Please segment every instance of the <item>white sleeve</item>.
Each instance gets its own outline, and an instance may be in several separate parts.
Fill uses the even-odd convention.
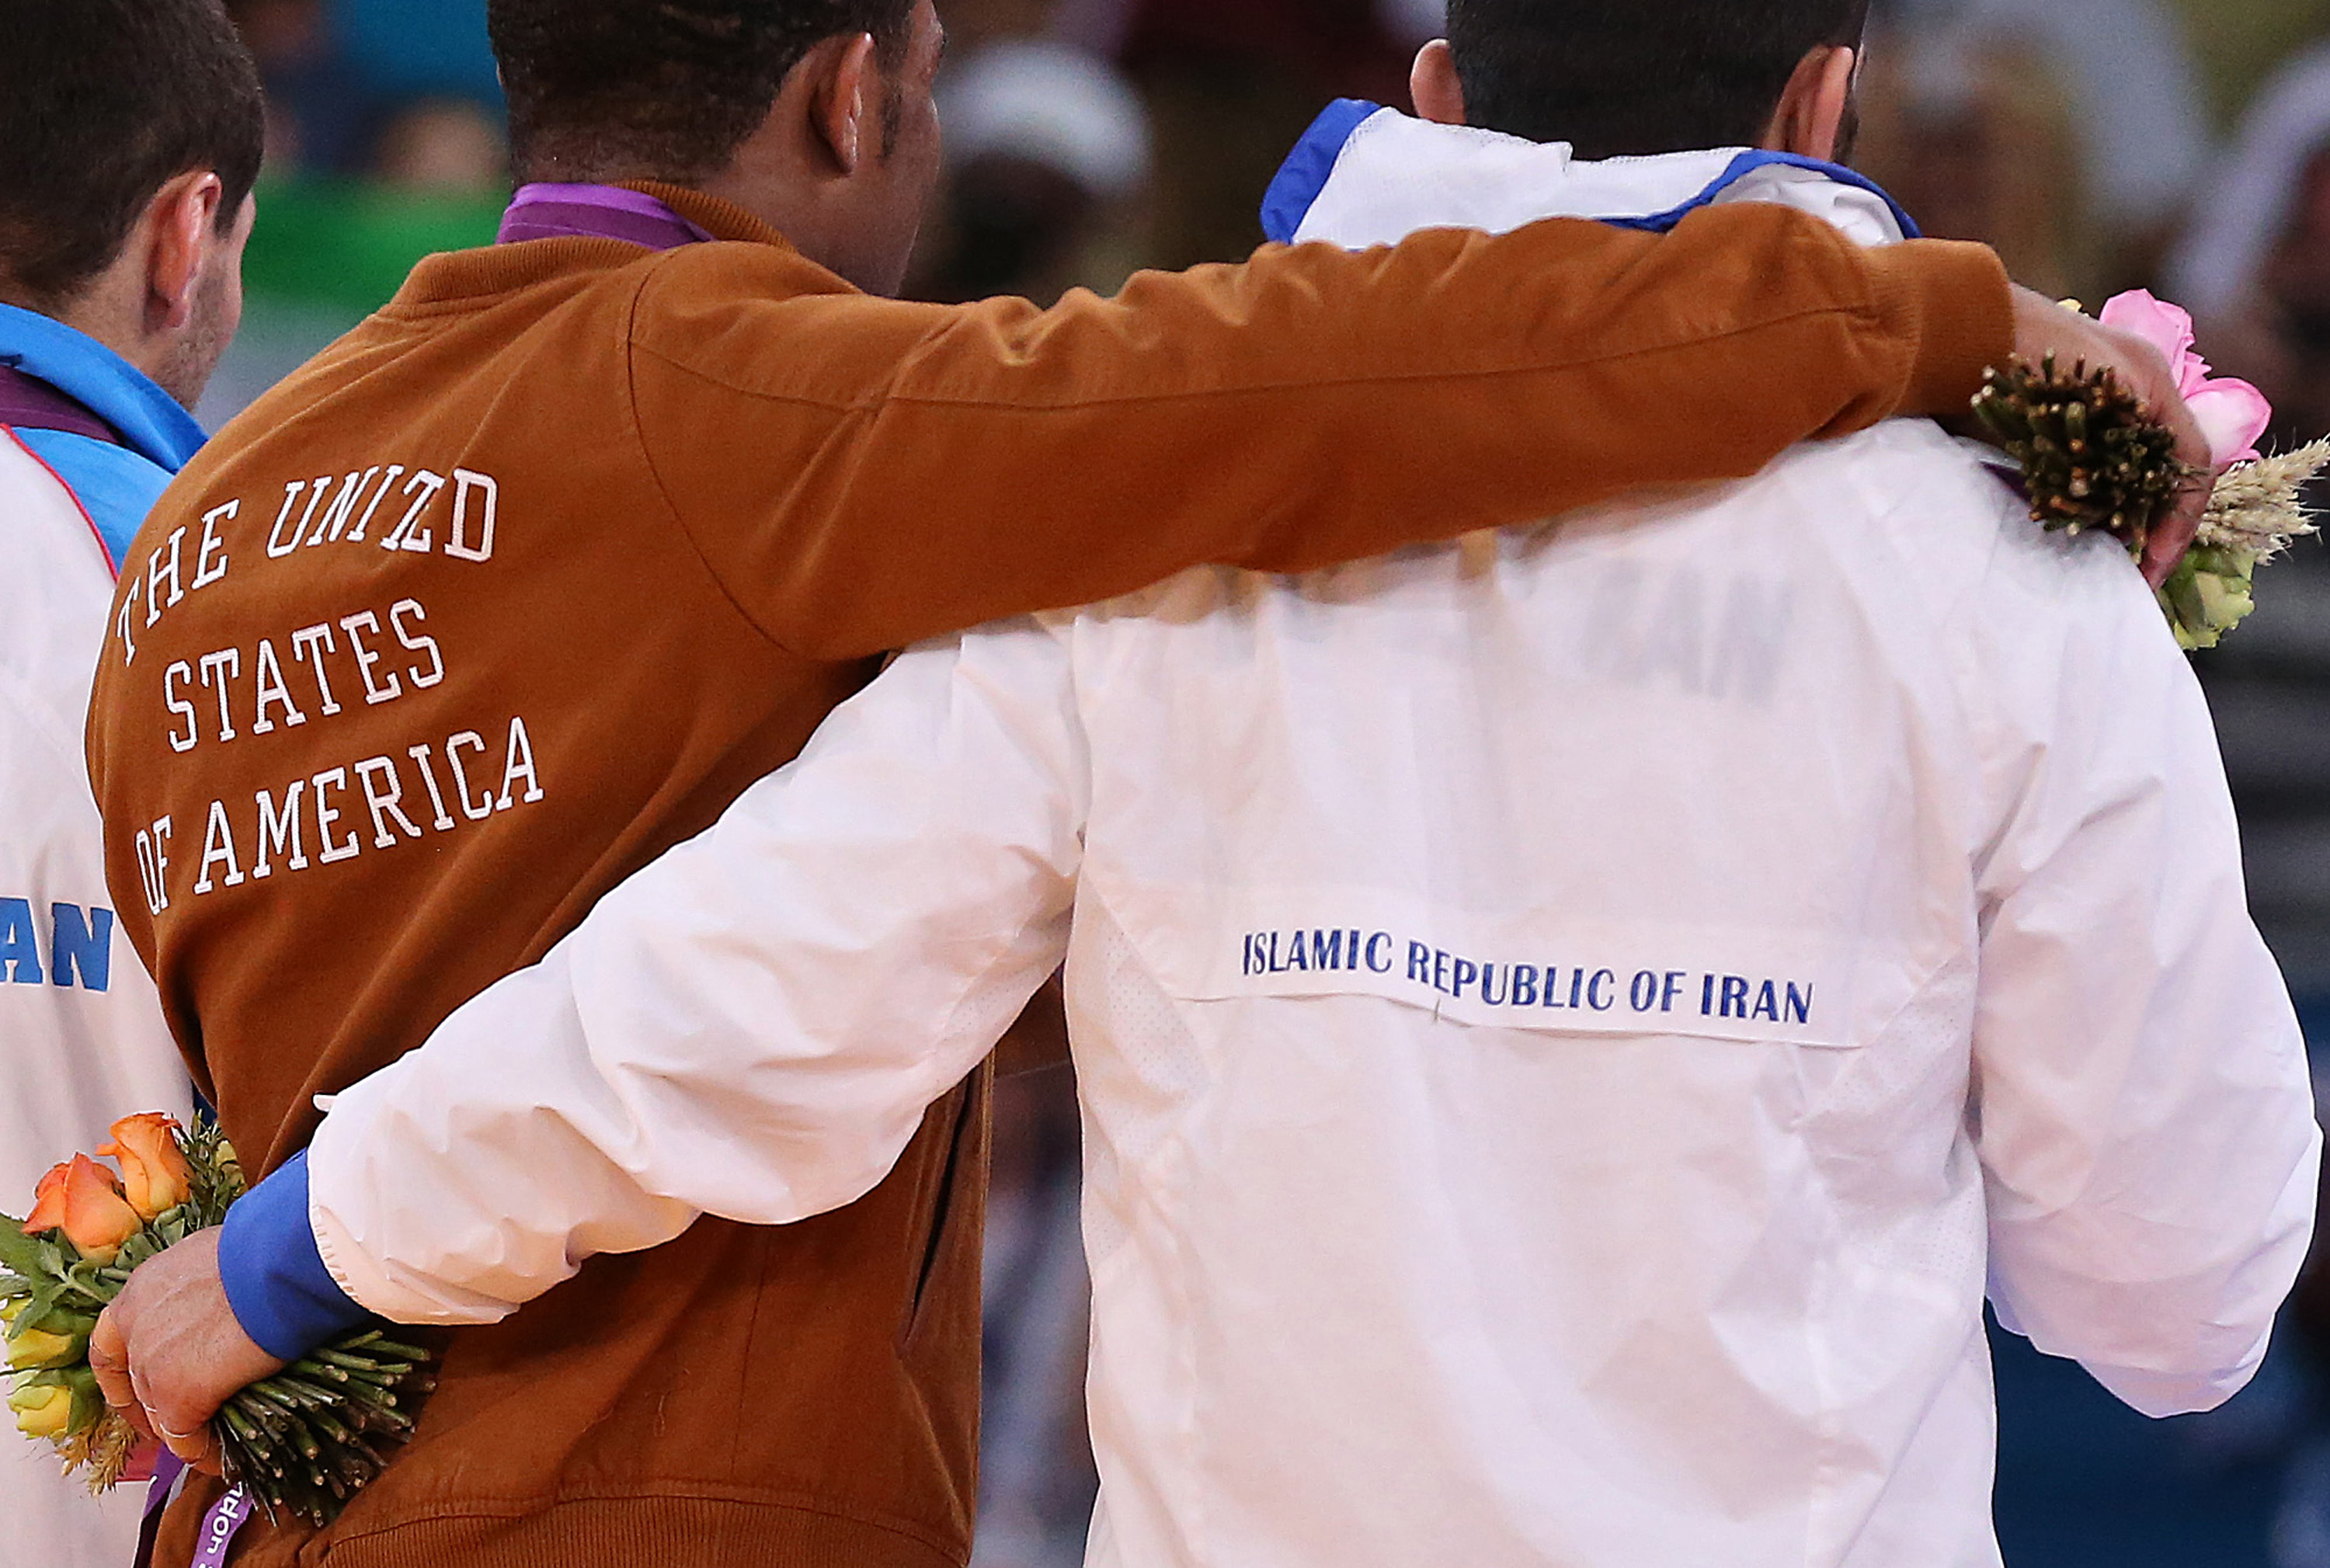
[[[926,1111],[978,1064],[1064,955],[1084,812],[1086,775],[1066,647],[1051,631],[1024,621],[916,649],[827,722],[797,762],[745,792],[716,826],[617,887],[539,966],[509,977],[452,1015],[420,1049],[337,1096],[311,1148],[309,1215],[327,1268],[356,1302],[397,1322],[493,1322],[571,1275],[588,1255],[659,1245],[706,1213],[753,1223],[785,1223],[847,1204],[879,1185]]]
[[[2245,1384],[2263,1357],[2273,1319],[2304,1261],[2312,1230],[2320,1146],[2302,1037],[2282,978],[2248,912],[2234,813],[2204,696],[2143,585],[2102,540],[2068,547],[2022,537],[2007,541],[1978,607],[1984,651],[1991,846],[1977,864],[1982,926],[1975,1065],[1976,1129],[1990,1208],[1991,1296],[2003,1322],[2048,1353],[2074,1357],[2126,1403],[2155,1417],[2214,1407]]]

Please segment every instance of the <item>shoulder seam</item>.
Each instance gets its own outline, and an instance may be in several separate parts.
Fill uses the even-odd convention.
[[[671,495],[657,464],[646,433],[640,409],[635,358],[646,353],[686,373],[689,368],[639,345],[637,325],[651,268],[634,291],[624,320],[623,339],[624,389],[630,431],[643,467],[666,513],[667,519],[726,602],[755,635],[781,653],[796,659],[804,657],[746,609],[724,574],[705,552]]]

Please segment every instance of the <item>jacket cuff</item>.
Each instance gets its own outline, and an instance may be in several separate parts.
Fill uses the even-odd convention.
[[[1988,370],[2004,367],[2014,347],[2014,322],[2010,280],[1999,258],[1986,246],[1950,241],[1918,241],[1867,252],[1880,314],[1911,344],[1912,359],[1899,415],[1946,418],[1965,414]]]
[[[342,1290],[324,1264],[309,1220],[308,1155],[304,1150],[230,1206],[219,1242],[218,1261],[228,1301],[243,1331],[271,1356],[294,1361],[344,1332],[372,1321],[372,1315]]]

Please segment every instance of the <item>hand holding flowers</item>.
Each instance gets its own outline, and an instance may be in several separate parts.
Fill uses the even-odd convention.
[[[136,1184],[134,1199],[116,1173],[82,1154],[53,1167],[38,1183],[33,1210],[21,1226],[0,1221],[0,1260],[12,1272],[0,1278],[0,1317],[7,1325],[7,1365],[15,1381],[7,1401],[20,1432],[51,1440],[66,1458],[68,1469],[86,1465],[100,1486],[110,1485],[129,1464],[138,1435],[109,1420],[87,1360],[89,1339],[107,1297],[95,1271],[115,1263],[128,1242],[191,1196],[191,1167],[174,1138],[175,1121],[150,1114],[117,1122],[108,1152],[127,1146],[124,1170]]]
[[[213,1424],[222,1406],[244,1388],[283,1373],[286,1365],[250,1339],[227,1299],[218,1257],[221,1229],[196,1233],[141,1266],[100,1317],[90,1338],[88,1362],[109,1406],[145,1433],[160,1440],[189,1466],[213,1474],[223,1473],[223,1457]]]
[[[200,1262],[215,1249],[215,1230],[244,1187],[233,1150],[213,1128],[185,1129],[158,1112],[123,1119],[99,1152],[115,1160],[118,1170],[80,1154],[43,1176],[32,1213],[22,1223],[0,1215],[0,1322],[5,1323],[11,1409],[19,1431],[56,1449],[69,1471],[86,1469],[92,1491],[103,1491],[126,1477],[144,1433],[105,1401],[99,1368],[128,1391],[128,1368],[103,1361],[101,1316],[124,1292],[140,1266],[171,1251],[174,1280],[179,1257]],[[374,1476],[413,1427],[413,1408],[432,1384],[421,1369],[427,1355],[372,1331],[346,1336],[293,1365],[235,1389],[209,1418],[206,1438],[192,1420],[185,1433],[165,1433],[183,1453],[213,1453],[227,1478],[246,1488],[262,1507],[324,1524]],[[207,1345],[192,1350],[210,1371],[232,1357]],[[278,1365],[253,1358],[245,1371],[256,1374]]]
[[[2148,345],[2160,355],[2206,453],[2206,468],[2192,456],[2194,430],[2179,438],[2154,414],[2173,401],[2080,362],[2066,372],[2053,354],[1991,373],[1975,411],[2020,465],[2035,521],[2072,534],[2093,527],[2112,533],[2143,562],[2180,644],[2188,649],[2212,647],[2254,609],[2253,571],[2298,537],[2314,532],[2301,498],[2303,489],[2330,461],[2330,440],[2273,458],[2260,458],[2256,445],[2271,423],[2271,405],[2248,383],[2217,377],[2195,347],[2191,316],[2180,308],[2140,290],[2115,298],[2103,311],[2100,326]],[[2214,482],[2190,541],[2174,520],[2203,477]]]
[[[2139,408],[2159,411],[2148,420],[2171,464],[2172,485],[2154,518],[2138,560],[2145,580],[2156,588],[2164,582],[2194,539],[2206,499],[2206,486],[2198,477],[2213,471],[2209,442],[2178,392],[2179,378],[2157,348],[2135,335],[2111,327],[2053,299],[2017,285],[2011,288],[2015,335],[2007,373],[1990,372],[1984,392],[1970,405],[1971,433],[2002,445],[2011,439],[1995,420],[1991,392],[2017,371],[2053,364],[2091,366],[2100,379],[2107,371]]]

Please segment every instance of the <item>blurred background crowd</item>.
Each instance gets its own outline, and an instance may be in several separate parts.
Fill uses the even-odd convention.
[[[2023,282],[2094,304],[2123,288],[2148,286],[2193,308],[2220,368],[2260,383],[2284,414],[2284,442],[2330,432],[2330,0],[1878,0],[1857,161],[1937,235],[1991,241]],[[1111,291],[1136,269],[1240,258],[1260,241],[1255,207],[1280,158],[1330,97],[1358,96],[1405,107],[1407,60],[1440,26],[1442,0],[939,0],[952,43],[942,100],[950,148],[946,191],[923,246],[910,291],[940,301],[1010,291],[1047,300],[1076,285]],[[203,411],[214,426],[391,294],[421,254],[490,241],[509,188],[482,0],[231,0],[271,92],[268,169],[249,264],[249,323]],[[2156,1424],[2121,1411],[2078,1371],[2001,1337],[1999,1523],[2011,1568],[2330,1568],[2330,1279],[2309,1280],[2259,1383],[2220,1412]],[[980,1563],[1007,1568],[1075,1563],[1094,1488],[1080,1403],[1087,1296],[1075,1229],[1078,1129],[1069,1075],[1056,1069],[1008,1080],[1001,1091],[989,1258],[988,1416]],[[2299,996],[2322,1070],[2330,1073],[2330,549],[2310,543],[2266,575],[2259,616],[2202,666],[2245,821],[2252,902]]]

